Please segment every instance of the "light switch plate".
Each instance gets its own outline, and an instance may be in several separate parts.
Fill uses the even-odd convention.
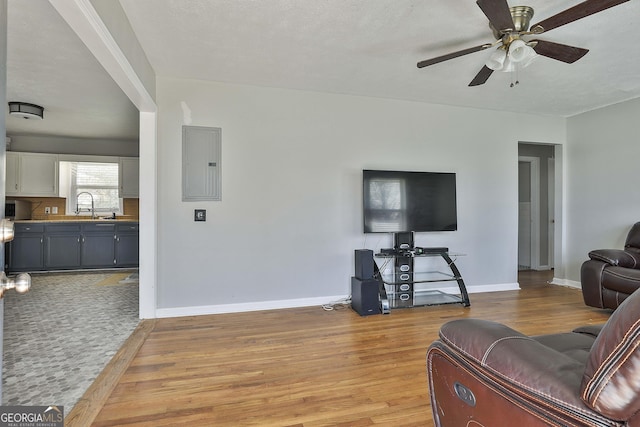
[[[194,214],[194,221],[206,221],[206,210],[204,209],[195,209]]]

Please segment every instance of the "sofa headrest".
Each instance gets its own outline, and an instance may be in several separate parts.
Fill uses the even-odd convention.
[[[636,222],[632,227],[628,234],[625,244],[625,248],[640,248],[640,222]]]
[[[590,352],[581,387],[581,397],[588,406],[609,418],[624,421],[640,410],[640,341],[640,292],[636,291],[627,298],[613,313],[595,340]]]

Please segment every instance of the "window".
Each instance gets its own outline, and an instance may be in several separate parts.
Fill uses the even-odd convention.
[[[119,197],[118,173],[119,163],[79,162],[60,161],[61,179],[65,178],[61,185],[68,185],[67,214],[73,214],[90,215],[93,202],[94,212],[99,213],[122,213],[122,201]]]

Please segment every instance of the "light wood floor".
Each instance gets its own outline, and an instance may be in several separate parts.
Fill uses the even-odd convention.
[[[433,426],[429,401],[425,361],[426,348],[436,338],[439,326],[448,320],[465,317],[476,317],[502,322],[527,334],[540,334],[567,331],[578,325],[604,323],[610,312],[586,307],[578,290],[546,284],[541,278],[529,280],[522,290],[471,295],[471,308],[454,305],[394,310],[388,315],[361,317],[348,308],[326,312],[318,307],[168,319],[158,320],[96,417],[93,426],[351,426]]]

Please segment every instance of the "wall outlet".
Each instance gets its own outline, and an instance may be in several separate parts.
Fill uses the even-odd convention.
[[[45,214],[50,214],[51,212],[51,208],[49,207],[45,207],[44,212],[45,210]]]
[[[56,206],[52,207],[52,214],[58,214],[58,208],[59,207]]]

